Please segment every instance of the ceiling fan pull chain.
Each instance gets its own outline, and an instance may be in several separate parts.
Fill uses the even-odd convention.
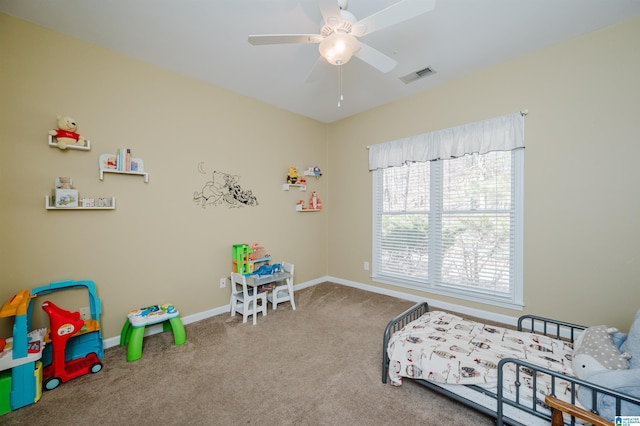
[[[341,104],[344,98],[343,97],[343,82],[342,69],[342,65],[340,65],[338,66],[339,70],[339,96],[338,107],[341,107]]]

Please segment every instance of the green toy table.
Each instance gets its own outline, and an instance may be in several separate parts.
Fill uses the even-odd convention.
[[[174,337],[174,342],[176,346],[183,345],[186,341],[186,333],[182,322],[179,316],[179,311],[169,304],[163,305],[154,305],[147,307],[130,311],[123,327],[120,338],[120,346],[124,346],[128,344],[127,351],[127,361],[130,362],[140,359],[142,355],[142,344],[144,336],[145,326],[161,323],[163,324],[163,331],[172,330]]]

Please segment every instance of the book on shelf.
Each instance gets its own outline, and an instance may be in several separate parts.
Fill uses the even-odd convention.
[[[127,148],[120,148],[118,152],[117,159],[117,171],[131,171],[131,149]]]

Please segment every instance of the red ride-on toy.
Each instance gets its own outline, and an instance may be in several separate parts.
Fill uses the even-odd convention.
[[[98,373],[102,368],[102,364],[96,353],[92,352],[82,358],[74,359],[70,361],[65,361],[67,341],[75,335],[81,332],[84,325],[84,320],[80,318],[80,312],[71,312],[60,308],[50,301],[45,301],[42,305],[42,309],[48,314],[50,321],[50,335],[52,355],[52,363],[43,369],[43,386],[45,390],[51,390],[56,388],[59,384],[88,373]]]

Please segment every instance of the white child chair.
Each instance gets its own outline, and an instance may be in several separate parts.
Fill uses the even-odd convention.
[[[253,315],[253,325],[256,324],[257,313],[262,312],[263,316],[267,316],[267,304],[266,293],[259,293],[256,288],[249,288],[244,275],[236,273],[231,273],[231,283],[232,287],[231,300],[231,316],[235,316],[236,312],[243,314],[243,323],[246,323],[249,315]]]
[[[294,267],[293,263],[283,262],[281,264],[284,272],[291,274],[291,277],[276,283],[276,287],[267,295],[267,300],[272,303],[273,310],[277,310],[277,304],[287,301],[291,302],[292,310],[296,309],[294,298],[293,279],[294,271]]]

